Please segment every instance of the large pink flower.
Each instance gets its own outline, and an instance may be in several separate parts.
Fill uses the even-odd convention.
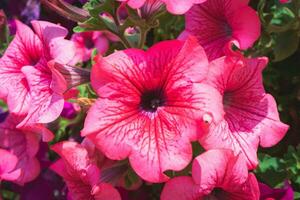
[[[40,165],[36,157],[39,148],[40,134],[27,130],[16,129],[16,125],[20,122],[17,119],[17,117],[10,114],[5,120],[4,122],[0,123],[0,148],[5,149],[10,153],[17,158],[17,162],[13,170],[15,170],[10,173],[19,173],[18,177],[11,180],[19,184],[23,184],[33,180],[37,177],[40,172]],[[13,158],[10,168],[14,165]],[[1,159],[3,158],[1,154]]]
[[[12,181],[18,179],[18,178],[20,175],[21,171],[19,170],[15,170],[18,160],[18,158],[13,154],[6,150],[2,149],[0,149],[0,183],[2,179],[3,180]]]
[[[203,49],[197,42],[195,38],[190,38],[185,43],[177,40],[161,42],[152,47],[146,52],[136,49],[130,49],[116,52],[105,58],[98,57],[92,69],[91,83],[94,89],[100,97],[89,111],[82,132],[82,136],[88,136],[110,159],[121,160],[128,157],[133,168],[143,179],[153,182],[167,181],[168,177],[163,172],[167,170],[181,170],[189,163],[192,157],[192,150],[190,141],[197,138],[198,120],[202,119],[204,110],[218,118],[221,98],[220,94],[211,87],[201,83],[207,74],[208,62]]]
[[[271,95],[266,93],[263,86],[262,77],[262,71],[267,64],[268,60],[264,57],[252,59],[248,59],[241,57],[233,57],[229,56],[220,58],[210,63],[207,79],[208,84],[215,87],[223,96],[223,111],[224,115],[222,121],[216,123],[212,118],[208,134],[201,135],[199,140],[202,146],[207,149],[222,148],[232,149],[237,154],[242,153],[247,161],[248,167],[252,169],[256,167],[257,163],[257,149],[259,144],[263,147],[269,147],[274,145],[280,141],[287,132],[288,126],[280,122],[279,116],[275,100]]]
[[[140,8],[144,5],[144,6],[156,4],[163,4],[163,2],[166,6],[168,11],[173,14],[183,14],[187,12],[194,4],[197,4],[205,2],[207,0],[118,0],[121,1],[127,1],[128,5],[133,8],[135,9]]]
[[[108,184],[100,181],[100,170],[95,163],[92,162],[89,157],[88,152],[83,146],[74,142],[63,142],[53,145],[52,149],[61,156],[61,159],[55,162],[50,168],[64,178],[69,190],[69,194],[72,200],[83,200],[87,199],[92,200],[119,200],[121,199],[118,191]]]
[[[200,155],[193,161],[192,170],[192,177],[184,176],[174,178],[167,182],[162,192],[161,197],[162,200],[204,200],[208,199],[219,200],[259,200],[259,189],[257,180],[253,174],[248,174],[247,167],[243,156],[235,156],[232,151],[224,149],[217,149],[215,150],[210,150]]]
[[[11,42],[4,55],[0,60],[0,98],[6,99],[8,104],[9,110],[17,115],[26,117],[19,125],[19,127],[36,123],[47,123],[56,119],[59,115],[63,108],[64,103],[63,94],[66,90],[78,82],[83,81],[79,78],[73,79],[73,75],[78,74],[79,69],[73,70],[73,68],[65,66],[73,58],[75,51],[73,43],[64,39],[67,34],[67,30],[60,26],[50,23],[42,21],[32,21],[32,25],[34,29],[35,33],[27,26],[17,20],[17,32],[13,41]]]
[[[217,58],[224,55],[224,48],[230,40],[236,40],[235,44],[242,49],[246,49],[252,46],[260,35],[260,23],[259,18],[255,11],[250,7],[248,5],[249,0],[210,0],[201,4],[193,6],[186,14],[186,20],[185,31],[181,34],[180,38],[184,39],[191,34],[197,37],[200,43],[205,49],[209,59],[210,60]]]

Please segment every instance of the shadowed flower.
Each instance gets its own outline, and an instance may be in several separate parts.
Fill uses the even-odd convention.
[[[95,163],[92,162],[89,157],[88,152],[83,146],[74,142],[62,142],[52,146],[52,150],[53,150],[61,156],[61,159],[55,162],[51,167],[51,169],[63,177],[68,187],[69,195],[72,200],[82,200],[86,199],[93,200],[105,200],[109,199],[114,200],[121,200],[120,196],[117,190],[112,187],[111,185],[100,181],[100,170]]]
[[[36,157],[39,148],[40,134],[33,132],[29,130],[21,130],[15,128],[19,121],[17,117],[11,114],[7,116],[4,122],[0,123],[0,148],[5,149],[17,158],[17,163],[12,173],[16,173],[16,171],[20,171],[17,179],[11,180],[14,182],[22,185],[35,179],[39,175],[40,171],[40,165]],[[9,163],[12,165],[14,163]],[[2,160],[2,154],[1,157]]]
[[[25,7],[22,11],[21,13],[21,17],[23,18],[25,23],[28,24],[33,20],[35,20],[39,19],[40,13],[40,0],[28,0]]]
[[[224,55],[224,49],[230,40],[236,40],[235,45],[244,50],[252,46],[255,41],[257,40],[260,35],[260,22],[255,10],[248,6],[249,0],[210,0],[201,4],[193,6],[186,14],[186,18],[185,31],[178,38],[184,39],[189,35],[193,35],[197,37],[200,43],[204,48],[210,61],[221,56]]]
[[[277,188],[273,189],[266,185],[262,183],[259,183],[260,193],[260,200],[294,200],[294,194],[293,189],[287,180],[282,188],[278,189]]]
[[[94,142],[97,147],[109,158],[115,160],[121,160],[129,157],[130,164],[137,173],[144,179],[151,182],[165,182],[168,178],[163,172],[167,170],[181,170],[188,165],[192,157],[192,150],[190,142],[197,140],[198,122],[206,112],[218,119],[221,96],[215,89],[202,83],[208,71],[208,62],[203,49],[197,42],[195,38],[190,38],[185,43],[177,40],[167,41],[156,44],[146,52],[138,49],[129,49],[117,52],[104,58],[98,56],[92,69],[91,78],[92,87],[100,97],[89,111],[82,132],[82,136],[86,136]]]
[[[173,14],[178,14],[178,15],[186,13],[194,4],[199,4],[204,2],[207,0],[118,0],[121,1],[126,1],[129,6],[135,9],[140,8],[143,6],[145,7],[143,8],[149,11],[151,10],[154,11],[154,9],[160,9],[160,8],[164,3],[166,6],[168,11]]]
[[[1,156],[0,163],[0,184],[2,180],[11,181],[17,180],[20,176],[21,171],[18,169],[19,170],[15,170],[16,166],[18,162],[18,158],[13,154],[8,151],[5,150],[0,148],[0,158]]]
[[[27,26],[17,20],[17,33],[13,41],[11,42],[4,55],[0,60],[0,98],[6,99],[10,111],[16,115],[25,117],[18,127],[27,126],[37,123],[49,123],[56,119],[62,111],[64,103],[63,93],[73,86],[77,85],[89,79],[89,72],[83,70],[78,68],[68,66],[65,64],[69,63],[74,56],[75,51],[73,42],[63,39],[67,34],[67,30],[60,26],[50,23],[42,21],[32,21],[32,25],[35,31],[35,33]]]
[[[234,156],[233,151],[222,149],[210,150],[195,158],[192,167],[192,177],[184,176],[174,178],[167,182],[162,192],[161,197],[162,200],[259,200],[259,190],[257,181],[255,177],[252,173],[248,174],[247,166],[243,157],[241,156]]]
[[[289,126],[280,121],[275,100],[271,95],[266,93],[263,86],[262,77],[262,71],[267,64],[268,60],[264,57],[251,59],[247,59],[242,57],[223,57],[211,62],[209,68],[209,72],[207,78],[207,83],[219,90],[223,97],[223,119],[219,122],[209,121],[211,122],[208,133],[201,135],[199,141],[205,149],[224,148],[233,150],[237,154],[242,154],[246,160],[250,169],[255,168],[258,162],[256,153],[259,144],[263,147],[269,147],[274,145],[280,141],[285,135]]]
[[[72,36],[71,40],[75,43],[76,49],[76,54],[74,60],[77,62],[84,62],[90,59],[91,57],[92,51],[95,47],[97,49],[98,53],[103,54],[105,54],[109,47],[109,41],[111,40],[116,42],[117,38],[111,34],[99,31],[90,31],[88,32],[74,33]],[[74,63],[74,61],[71,62]]]

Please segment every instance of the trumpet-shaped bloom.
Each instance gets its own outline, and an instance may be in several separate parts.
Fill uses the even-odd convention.
[[[199,4],[204,2],[207,0],[118,0],[121,1],[127,1],[127,4],[131,7],[135,9],[140,8],[143,6],[149,7],[149,5],[153,5],[164,4],[166,5],[168,11],[173,14],[183,14],[187,12],[194,4]],[[160,6],[156,8],[159,9]]]
[[[105,200],[109,199],[114,200],[119,200],[121,199],[118,191],[108,184],[100,181],[100,170],[95,163],[92,162],[89,157],[88,152],[83,146],[74,142],[63,142],[53,145],[52,149],[61,156],[61,159],[55,162],[51,167],[51,169],[63,177],[68,187],[69,195],[72,200],[83,200],[87,199],[92,200]]]
[[[242,49],[246,49],[252,46],[255,41],[257,40],[260,35],[260,23],[259,18],[255,11],[250,7],[248,5],[249,0],[210,0],[201,4],[193,6],[186,14],[186,18],[185,31],[178,37],[183,39],[187,37],[187,35],[193,35],[197,37],[200,43],[204,48],[210,61],[223,55],[224,55],[224,49],[227,45],[226,44],[231,40],[236,40],[235,44]]]
[[[60,26],[50,23],[42,21],[32,21],[32,25],[34,29],[35,33],[27,26],[17,20],[17,32],[15,37],[0,60],[0,98],[7,100],[9,111],[19,116],[24,116],[23,121],[19,123],[19,127],[26,126],[37,123],[47,123],[56,119],[62,111],[64,103],[63,94],[66,90],[77,83],[82,81],[81,77],[78,77],[79,69],[65,66],[74,57],[74,46],[72,42],[64,39],[67,34],[67,30]],[[76,79],[73,78],[77,75]]]
[[[234,154],[231,150],[221,149],[214,150],[210,150],[200,155],[193,161],[192,170],[192,177],[183,176],[174,178],[167,182],[162,192],[161,197],[162,200],[204,200],[208,199],[219,200],[259,200],[259,190],[257,180],[253,174],[248,174],[246,163],[243,156],[234,156]]]
[[[137,49],[130,49],[116,52],[108,57],[103,58],[99,56],[92,70],[91,82],[94,89],[100,97],[89,111],[82,132],[82,136],[86,136],[93,141],[100,150],[109,158],[115,160],[121,160],[128,157],[132,167],[143,179],[153,182],[165,182],[168,178],[163,172],[167,170],[180,170],[187,166],[193,156],[190,141],[196,140],[199,126],[197,122],[202,119],[206,112],[218,119],[221,96],[214,88],[201,83],[208,72],[208,62],[203,49],[197,42],[195,38],[190,38],[185,43],[177,40],[161,42],[155,45],[145,52]]]
[[[28,130],[24,130],[16,129],[16,126],[18,123],[17,117],[10,114],[7,117],[4,122],[0,123],[0,148],[4,149],[14,156],[17,160],[16,166],[14,163],[14,159],[12,159],[13,163],[9,163],[11,173],[20,175],[16,178],[15,176],[12,181],[22,185],[23,184],[29,182],[33,180],[37,177],[40,172],[40,165],[36,157],[39,148],[40,134],[32,132]],[[12,172],[13,165],[15,166]],[[1,154],[1,159],[3,158]]]
[[[268,60],[264,57],[252,59],[239,58],[235,57],[223,57],[211,62],[207,82],[218,90],[223,96],[223,119],[218,122],[211,121],[208,133],[201,135],[199,141],[203,147],[207,149],[222,148],[232,149],[235,153],[244,155],[250,169],[255,168],[258,162],[256,153],[259,144],[263,147],[269,147],[274,145],[282,139],[288,130],[288,126],[280,121],[275,100],[271,95],[266,93],[263,86],[262,77],[262,71],[267,64]]]

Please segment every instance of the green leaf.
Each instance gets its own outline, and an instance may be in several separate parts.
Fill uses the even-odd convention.
[[[275,38],[275,43],[274,52],[275,60],[273,61],[277,62],[282,60],[290,56],[297,51],[297,49],[299,45],[300,39],[299,41],[299,36],[297,31],[290,30],[282,33],[278,33]]]

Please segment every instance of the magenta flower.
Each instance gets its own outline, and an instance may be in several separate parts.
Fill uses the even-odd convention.
[[[259,190],[257,181],[255,177],[252,173],[248,174],[247,166],[245,161],[242,156],[235,156],[232,151],[224,149],[216,149],[214,150],[210,150],[195,158],[192,167],[192,177],[184,176],[174,178],[167,182],[165,185],[161,195],[161,200],[204,200],[208,199],[219,200],[259,200]]]
[[[82,146],[74,142],[62,142],[52,146],[52,150],[53,150],[61,156],[61,159],[55,162],[51,167],[51,169],[63,177],[68,187],[69,191],[69,195],[72,200],[81,200],[85,199],[98,200],[105,200],[109,199],[114,200],[119,200],[121,199],[118,191],[108,184],[100,181],[100,170],[95,163],[90,160],[87,150]]]
[[[100,97],[89,111],[82,132],[82,136],[88,136],[107,157],[114,160],[121,160],[128,157],[132,167],[143,179],[152,182],[165,182],[168,178],[163,172],[167,170],[180,170],[187,166],[192,157],[192,150],[190,142],[196,140],[199,126],[197,122],[202,119],[204,112],[218,118],[221,98],[220,94],[211,87],[201,83],[207,74],[208,62],[203,48],[199,46],[195,38],[190,38],[185,43],[177,40],[167,41],[156,44],[146,52],[136,49],[130,49],[116,52],[105,58],[98,57],[92,69],[91,83],[94,89]]]
[[[282,4],[290,3],[292,1],[290,0],[280,0],[278,1]]]
[[[166,5],[168,11],[173,14],[178,14],[178,15],[186,13],[194,4],[199,4],[204,2],[207,0],[118,0],[121,1],[126,1],[129,6],[135,9],[140,8],[143,6],[150,7],[149,5],[160,5],[155,8],[159,8],[163,3]]]
[[[21,185],[22,185],[35,179],[39,175],[40,171],[40,165],[36,157],[39,148],[40,134],[27,130],[21,130],[15,128],[18,123],[17,117],[10,114],[5,120],[4,122],[0,123],[0,148],[5,149],[12,155],[17,158],[17,162],[14,168],[14,171],[11,171],[13,167],[15,161],[9,164],[10,166],[10,172],[14,174],[19,173],[19,176],[13,180],[12,181]],[[2,159],[2,153],[1,156]]]
[[[186,20],[185,31],[178,38],[185,39],[189,35],[193,35],[197,37],[200,43],[204,48],[210,61],[221,56],[224,55],[224,48],[230,40],[236,40],[235,44],[240,48],[244,50],[252,46],[255,41],[257,40],[260,35],[260,22],[255,10],[248,6],[249,0],[210,0],[201,4],[193,6],[186,14]]]
[[[84,62],[90,59],[92,51],[95,47],[97,49],[98,53],[103,54],[105,54],[109,47],[109,41],[111,40],[116,42],[117,38],[111,34],[99,31],[89,31],[91,32],[74,33],[71,40],[75,43],[76,49],[76,54],[74,60],[77,62]],[[74,63],[74,61],[71,62]]]
[[[5,149],[0,149],[0,158],[1,156],[0,163],[0,182],[3,180],[12,181],[17,180],[19,176],[20,178],[21,171],[19,170],[15,170],[18,160],[18,158],[13,154],[8,151],[4,150]]]
[[[262,71],[267,64],[268,60],[264,57],[252,59],[229,57],[223,57],[211,62],[207,79],[208,84],[215,87],[223,96],[223,104],[222,108],[223,118],[221,121],[210,120],[209,132],[200,136],[199,142],[205,149],[224,148],[233,150],[236,155],[241,153],[246,159],[250,169],[255,168],[258,162],[256,153],[259,144],[263,147],[269,147],[274,145],[282,139],[288,130],[288,126],[280,121],[275,100],[271,95],[266,93],[263,86],[262,77]]]
[[[61,116],[67,119],[74,119],[77,115],[77,111],[74,106],[74,104],[66,101],[65,103],[64,101],[64,107],[61,113]]]
[[[35,31],[35,33],[27,26],[17,20],[17,32],[13,41],[11,42],[4,55],[0,60],[0,97],[6,99],[8,104],[9,110],[16,115],[25,117],[23,121],[17,126],[29,126],[36,123],[49,123],[56,119],[62,111],[64,103],[63,94],[67,89],[82,82],[83,76],[79,75],[83,72],[78,68],[73,68],[66,65],[74,56],[75,49],[73,43],[64,39],[67,34],[67,30],[60,26],[51,23],[40,21],[32,21],[32,25]],[[88,79],[89,73],[85,71],[85,78]]]
[[[259,183],[260,193],[260,200],[294,200],[294,193],[293,189],[289,183],[290,182],[286,181],[283,188],[277,189],[273,189],[266,185],[262,183]]]

